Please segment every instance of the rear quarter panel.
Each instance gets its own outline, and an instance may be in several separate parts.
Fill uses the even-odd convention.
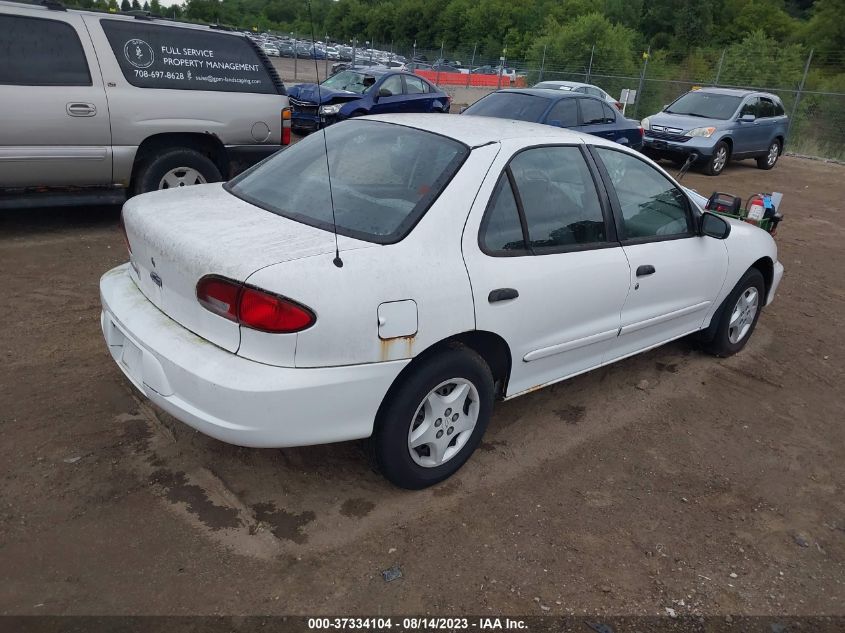
[[[342,252],[343,268],[332,264],[333,255],[322,255],[293,261],[259,270],[249,278],[248,283],[285,295],[310,307],[317,315],[317,324],[297,335],[295,361],[296,367],[323,367],[413,358],[432,345],[454,334],[475,329],[472,289],[461,251],[461,237],[469,210],[486,172],[498,151],[498,144],[473,150],[459,172],[409,235],[398,243]],[[382,303],[413,300],[417,307],[418,328],[416,333],[384,340],[379,337],[378,308]]]

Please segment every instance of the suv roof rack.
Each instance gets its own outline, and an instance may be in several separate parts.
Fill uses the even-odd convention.
[[[59,0],[41,0],[40,5],[43,6],[49,10],[58,11],[68,11],[64,4]]]

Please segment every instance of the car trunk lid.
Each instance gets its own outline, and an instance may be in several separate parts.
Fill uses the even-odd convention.
[[[132,276],[142,293],[163,312],[185,328],[229,351],[236,352],[240,343],[240,326],[203,308],[196,299],[196,284],[203,276],[213,274],[244,282],[255,271],[277,263],[324,254],[328,256],[335,252],[333,233],[288,219],[250,204],[230,194],[219,183],[144,194],[125,203],[123,214],[126,232],[131,249]],[[372,244],[341,236],[339,242],[342,249],[366,247]]]

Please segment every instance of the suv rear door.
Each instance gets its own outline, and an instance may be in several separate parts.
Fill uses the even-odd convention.
[[[0,187],[65,186],[87,186],[106,185],[112,183],[112,156],[109,114],[101,76],[92,44],[79,14],[22,7],[11,14],[6,6],[0,12],[0,100],[3,109],[0,119]]]

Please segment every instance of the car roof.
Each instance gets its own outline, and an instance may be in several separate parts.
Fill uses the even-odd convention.
[[[593,136],[588,136],[568,130],[542,124],[483,116],[430,114],[385,114],[367,116],[366,119],[381,121],[432,132],[451,138],[471,147],[475,147],[504,140],[536,139],[553,143],[584,143],[587,138],[591,144],[614,146],[613,142]]]
[[[572,81],[554,80],[545,80],[537,83],[540,84],[550,84],[558,86],[578,87],[584,86],[595,87],[591,84],[584,83]]]
[[[689,92],[703,92],[713,94],[719,94],[742,97],[753,95],[765,96],[780,101],[780,98],[776,95],[765,91],[749,89],[723,88],[713,87],[703,87]]]
[[[510,88],[498,90],[490,94],[503,93],[511,93],[522,94],[550,99],[573,98],[589,98],[601,101],[603,100],[593,95],[588,95],[581,93],[574,93],[570,91],[562,91],[552,88]]]

